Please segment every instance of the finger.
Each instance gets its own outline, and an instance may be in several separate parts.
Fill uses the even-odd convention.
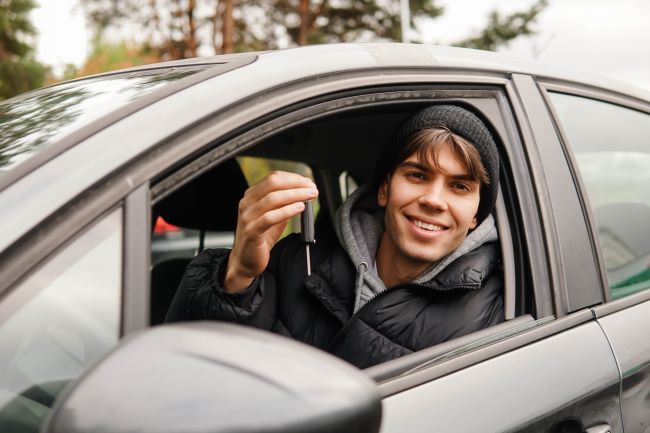
[[[306,208],[303,202],[297,202],[266,212],[249,225],[249,229],[251,234],[259,236],[266,232],[278,224],[285,224],[289,219],[298,215]]]
[[[308,178],[295,173],[277,171],[270,174],[258,183],[250,187],[246,192],[245,197],[249,197],[253,200],[258,200],[270,193],[274,191],[299,188],[307,188],[316,187],[312,180]]]
[[[253,204],[249,209],[252,218],[258,217],[269,211],[283,207],[293,203],[302,202],[314,199],[319,195],[317,188],[299,188],[294,189],[275,191],[271,192]]]
[[[250,197],[241,200],[239,206],[238,223],[244,227],[254,223],[259,218],[271,211],[284,207],[293,203],[300,203],[314,199],[318,196],[318,190],[315,188],[301,188],[297,189],[274,191],[268,194],[259,200],[254,200]]]

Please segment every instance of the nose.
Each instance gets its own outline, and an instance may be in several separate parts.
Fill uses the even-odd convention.
[[[446,196],[447,191],[443,182],[431,182],[422,192],[418,200],[420,205],[435,210],[447,210],[448,206]]]

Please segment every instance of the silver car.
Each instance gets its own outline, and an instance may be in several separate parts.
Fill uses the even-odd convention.
[[[596,77],[584,77],[492,53],[421,45],[385,44],[343,44],[231,55],[152,65],[84,78],[37,90],[0,103],[0,431],[5,432],[487,432],[543,432],[638,433],[650,431],[650,94]],[[248,184],[270,169],[288,169],[311,175],[320,189],[315,237],[328,235],[335,210],[356,186],[368,181],[381,145],[400,121],[421,107],[440,102],[461,103],[483,117],[497,138],[501,160],[501,189],[496,210],[505,285],[506,322],[361,371],[319,350],[273,334],[233,324],[210,322],[164,325],[163,318],[190,258],[203,248],[231,245],[239,200]]]

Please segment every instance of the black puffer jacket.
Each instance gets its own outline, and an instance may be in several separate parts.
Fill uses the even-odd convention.
[[[305,249],[298,235],[290,235],[273,248],[269,266],[244,293],[226,294],[221,286],[230,250],[206,250],[189,264],[167,317],[167,321],[215,319],[244,323],[286,335],[332,353],[362,369],[487,327],[503,321],[502,282],[497,261],[497,242],[487,243],[457,259],[426,284],[408,284],[392,287],[377,295],[353,314],[355,277],[357,273],[349,257],[334,238],[327,242],[319,242],[312,250],[313,274],[306,277]]]

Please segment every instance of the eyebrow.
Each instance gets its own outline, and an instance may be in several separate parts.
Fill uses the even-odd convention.
[[[406,168],[411,168],[416,169],[422,171],[426,173],[431,173],[434,171],[427,165],[418,162],[412,161],[405,161],[397,167],[397,171],[398,170]],[[459,175],[452,175],[448,173],[445,173],[446,176],[451,178],[455,180],[463,181],[480,182],[476,179],[472,177],[467,173]]]

